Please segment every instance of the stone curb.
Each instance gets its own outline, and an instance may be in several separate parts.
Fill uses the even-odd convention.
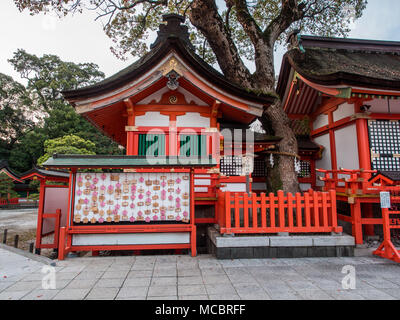
[[[7,250],[16,254],[18,254],[35,261],[45,264],[53,266],[56,266],[56,262],[46,257],[33,254],[24,250],[12,247],[5,244],[0,243],[0,248]]]

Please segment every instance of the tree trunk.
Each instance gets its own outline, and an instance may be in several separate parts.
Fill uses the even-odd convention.
[[[189,15],[190,21],[206,38],[217,58],[218,63],[225,77],[230,81],[244,88],[266,92],[274,92],[274,42],[263,35],[243,3],[239,1],[238,19],[251,40],[255,51],[256,72],[251,74],[241,59],[235,44],[218,11],[215,0],[193,0]],[[290,126],[290,122],[286,114],[280,105],[280,100],[273,105],[268,107],[265,111],[261,121],[265,129],[270,133],[282,138],[278,145],[280,152],[297,156],[297,140]],[[294,156],[275,155],[275,167],[268,171],[267,184],[269,192],[281,189],[287,192],[299,192],[298,178],[294,166]]]
[[[281,106],[281,102],[278,101],[266,109],[261,119],[260,119],[263,126],[266,131],[282,138],[282,139],[278,144],[278,153],[284,153],[289,155],[273,154],[274,164],[273,169],[270,164],[270,158],[268,155],[266,160],[267,174],[267,188],[269,192],[275,192],[278,190],[283,190],[287,192],[295,193],[300,191],[297,174],[294,165],[294,156],[288,156],[290,155],[298,155],[298,149],[297,140],[293,131],[290,125],[290,121],[287,115]]]

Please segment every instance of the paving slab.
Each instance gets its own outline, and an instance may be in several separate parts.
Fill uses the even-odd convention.
[[[204,285],[200,284],[195,284],[197,285],[179,285],[178,288],[178,295],[181,296],[187,296],[194,295],[192,296],[199,295],[206,295],[207,293]]]
[[[195,300],[204,301],[209,300],[209,297],[206,295],[190,295],[188,296],[178,296],[178,299],[181,300]]]
[[[151,282],[152,277],[144,277],[142,278],[126,278],[123,284],[123,286],[130,287],[138,287],[149,286]]]
[[[101,278],[95,283],[94,288],[120,288],[122,285],[125,279],[123,278],[113,278],[109,279]]]
[[[147,286],[137,286],[133,287],[122,287],[119,291],[117,295],[116,299],[127,298],[140,298],[144,300],[147,296],[148,291],[149,287]]]
[[[53,300],[83,300],[90,290],[89,288],[81,289],[70,289],[67,288],[60,290],[57,295],[54,296]]]
[[[187,276],[188,277],[178,277],[178,285],[188,285],[199,284],[203,284],[203,278],[199,276],[195,276],[191,277]]]
[[[286,300],[305,299],[327,300],[400,299],[400,266],[384,259],[372,257],[311,258],[291,259],[242,259],[218,260],[210,255],[201,255],[197,257],[183,256],[89,257],[76,257],[56,262],[56,290],[46,290],[42,289],[42,268],[49,265],[0,248],[0,300],[13,299],[46,300],[53,299],[76,300],[91,299],[122,299],[143,300],[148,299],[165,300],[169,299],[220,300],[253,299],[257,300],[268,299]],[[342,279],[347,275],[341,272],[345,265],[355,266],[356,290],[343,290]]]
[[[39,289],[31,291],[29,294],[28,294],[23,297],[22,300],[49,300],[51,299],[58,294],[60,290],[55,289],[53,290]]]
[[[119,288],[111,287],[104,288],[100,288],[94,287],[85,298],[85,300],[94,300],[105,299],[110,300],[114,299],[117,295],[119,291]]]
[[[148,293],[148,297],[155,297],[170,296],[177,295],[177,285],[173,285],[167,286],[163,285],[165,286],[150,286],[149,289]]]

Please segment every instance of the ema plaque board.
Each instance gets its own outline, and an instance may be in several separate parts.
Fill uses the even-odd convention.
[[[151,223],[165,221],[189,222],[190,214],[190,175],[186,173],[166,173],[162,172],[140,173],[133,172],[115,173],[92,173],[85,172],[76,174],[73,221],[77,224],[86,223],[92,224],[113,223],[131,223],[144,222]]]

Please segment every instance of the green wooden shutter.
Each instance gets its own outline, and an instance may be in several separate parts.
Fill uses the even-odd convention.
[[[180,135],[180,155],[187,156],[205,156],[207,152],[206,147],[206,136],[202,135],[191,135],[184,134]]]
[[[165,135],[161,134],[139,134],[138,149],[138,155],[141,156],[151,155],[152,156],[165,155]]]

